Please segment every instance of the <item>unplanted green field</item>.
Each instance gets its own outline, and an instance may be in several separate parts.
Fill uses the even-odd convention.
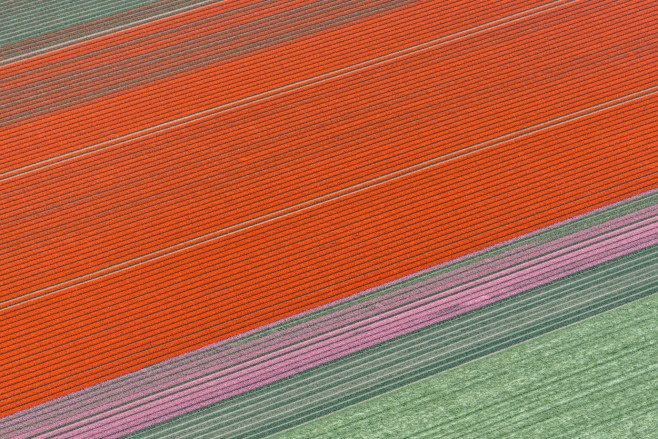
[[[658,424],[654,415],[658,412],[658,294],[649,297],[487,357],[353,406],[275,436],[279,438],[397,438],[448,437],[497,438],[520,437],[526,438],[589,437],[614,438],[621,437],[658,438]]]

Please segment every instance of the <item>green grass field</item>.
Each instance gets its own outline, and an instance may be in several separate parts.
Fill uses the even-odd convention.
[[[313,438],[317,437],[358,438],[440,438],[444,437],[505,438],[511,437],[534,438],[580,437],[613,438],[621,437],[658,438],[658,295],[654,295],[487,357],[380,396],[277,435],[276,438]]]
[[[74,26],[78,26],[157,2],[159,0],[41,0],[37,1],[27,0],[13,0],[0,9],[0,47],[4,47],[31,39],[41,37],[50,33],[64,30]]]

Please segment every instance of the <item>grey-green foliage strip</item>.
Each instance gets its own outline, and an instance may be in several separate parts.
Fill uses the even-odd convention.
[[[105,18],[137,8],[155,3],[162,0],[54,0],[26,1],[13,1],[4,7],[0,8],[0,48],[69,28]]]
[[[372,292],[321,310],[273,327],[236,340],[230,345],[239,345],[272,333],[278,332],[325,315],[331,314],[335,312],[389,293],[395,290],[416,284],[431,278],[486,259],[494,259],[504,253],[524,245],[543,244],[621,217],[658,203],[658,193],[654,193],[647,196],[618,205],[538,234],[500,247],[494,250],[488,251],[471,258],[467,258],[454,264],[447,264],[420,276],[416,276],[401,282],[397,282],[384,288],[379,288]]]
[[[136,434],[131,437],[262,437],[294,426],[472,360],[653,293],[658,287],[658,247],[652,247],[484,308],[480,310],[397,339],[240,396],[161,424]]]
[[[645,299],[498,354],[387,394],[281,434],[281,438],[425,438],[514,438],[593,437],[614,438],[625,437],[658,438],[658,425],[654,419],[658,407],[658,362],[658,295]],[[654,418],[647,416],[653,411]]]

